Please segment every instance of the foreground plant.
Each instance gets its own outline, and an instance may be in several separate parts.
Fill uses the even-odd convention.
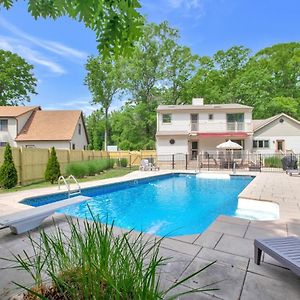
[[[209,264],[200,270],[179,281],[166,290],[161,290],[160,286],[161,282],[160,271],[169,259],[159,256],[159,247],[162,239],[145,239],[144,234],[135,235],[131,232],[120,235],[113,234],[113,226],[106,225],[96,222],[85,221],[81,226],[77,220],[69,219],[70,232],[61,229],[55,225],[55,232],[50,235],[42,231],[37,241],[29,236],[35,255],[31,258],[25,252],[25,256],[15,255],[12,261],[16,264],[14,268],[27,271],[33,279],[35,284],[33,288],[28,288],[19,283],[15,283],[26,290],[23,299],[99,299],[163,299],[172,290],[184,282],[198,274],[213,264]],[[209,287],[192,289],[180,294],[174,295],[167,299],[174,299],[180,295],[191,293],[217,290]]]

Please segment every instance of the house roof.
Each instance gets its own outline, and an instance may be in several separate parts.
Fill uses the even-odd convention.
[[[33,110],[37,110],[41,108],[38,106],[0,106],[0,117],[12,117],[14,118],[24,114]]]
[[[82,116],[82,112],[79,110],[58,110],[54,111],[34,111],[31,116],[26,123],[18,136],[17,135],[16,141],[67,141],[72,139],[77,124],[79,119]]]
[[[300,122],[297,120],[284,113],[282,113],[277,115],[276,115],[272,117],[265,119],[253,120],[253,130],[254,132],[266,126],[267,125],[283,116],[295,122],[300,125]]]
[[[252,107],[236,103],[229,103],[227,104],[214,104],[194,105],[159,105],[157,109],[157,111],[164,111],[171,110],[169,111],[178,110],[202,110],[227,109],[252,109]]]

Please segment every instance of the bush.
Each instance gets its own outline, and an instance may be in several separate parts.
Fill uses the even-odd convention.
[[[147,238],[141,234],[137,236],[129,233],[115,235],[112,226],[102,224],[96,220],[92,222],[85,221],[81,225],[77,220],[69,219],[69,226],[70,234],[66,234],[58,225],[52,233],[47,233],[42,229],[39,235],[38,242],[29,235],[30,242],[36,255],[28,255],[25,250],[25,255],[13,255],[12,266],[7,268],[18,268],[28,273],[33,279],[35,285],[32,289],[24,287],[21,282],[18,286],[26,288],[25,299],[63,299],[173,299],[180,297],[171,292],[168,298],[166,294],[189,279],[196,276],[214,263],[209,263],[196,272],[171,284],[164,291],[160,273],[164,265],[171,259],[161,257],[159,250],[161,239],[156,240]],[[184,294],[216,290],[210,283],[203,287],[186,290]]]
[[[17,172],[13,161],[12,152],[11,148],[9,144],[7,144],[5,150],[4,157],[4,161],[0,169],[0,186],[6,189],[9,189],[17,185],[18,179]]]
[[[51,183],[52,184],[57,181],[61,174],[60,171],[60,165],[57,158],[55,149],[53,146],[51,149],[50,157],[49,157],[45,173],[45,179],[46,181],[50,181]]]
[[[276,156],[273,156],[265,158],[264,162],[265,166],[265,167],[278,168],[282,168],[282,162],[280,158]]]
[[[105,170],[112,168],[114,164],[114,161],[110,159],[100,159],[98,160],[94,160],[77,162],[71,163],[67,165],[66,170],[67,175],[73,175],[76,177],[81,178],[85,176],[94,176],[92,175],[98,174]]]
[[[120,166],[123,167],[127,167],[128,163],[127,159],[126,158],[122,158],[120,161]]]

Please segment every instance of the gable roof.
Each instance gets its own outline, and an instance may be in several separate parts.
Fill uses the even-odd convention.
[[[299,121],[284,113],[283,113],[276,115],[267,119],[262,120],[253,120],[253,130],[254,132],[257,131],[262,128],[274,121],[284,116],[285,117],[300,125],[300,121]]]
[[[224,104],[214,104],[194,105],[189,105],[185,104],[181,105],[160,105],[157,107],[157,111],[161,111],[170,110],[170,111],[175,110],[203,110],[222,109],[252,109],[252,107],[244,105],[237,103],[226,103]]]
[[[24,114],[31,111],[35,110],[39,110],[41,108],[38,106],[0,106],[0,117],[12,117],[14,118]]]
[[[22,129],[20,133],[16,138],[16,141],[66,141],[71,140],[74,134],[79,118],[82,117],[82,112],[79,110],[58,110],[54,111],[35,111],[28,120]],[[83,129],[85,132],[85,126],[83,125]]]

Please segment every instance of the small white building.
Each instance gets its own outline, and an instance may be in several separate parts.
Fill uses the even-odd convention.
[[[24,147],[47,148],[54,147],[58,149],[75,149],[82,150],[87,148],[88,140],[82,112],[78,110],[47,110],[43,111],[39,106],[0,106],[0,146],[5,146],[8,142],[11,146],[18,147]]]
[[[191,159],[196,158],[198,154],[211,151],[216,151],[216,146],[228,140],[234,141],[242,146],[245,151],[261,153],[271,153],[291,151],[295,153],[300,153],[300,122],[284,114],[281,114],[265,120],[252,120],[252,107],[239,104],[204,104],[202,97],[193,99],[192,105],[160,105],[157,109],[157,123],[156,144],[157,154],[160,156],[181,153],[189,155]]]

